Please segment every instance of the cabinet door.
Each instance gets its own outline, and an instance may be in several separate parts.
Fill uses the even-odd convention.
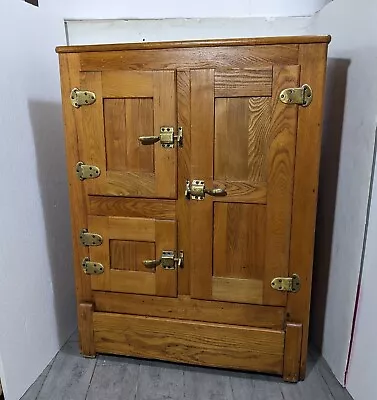
[[[175,251],[177,232],[176,222],[169,220],[159,220],[144,218],[89,216],[88,221],[89,231],[102,235],[103,243],[99,246],[90,246],[90,261],[102,264],[105,271],[99,275],[92,275],[92,289],[94,290],[176,297],[177,295],[177,270],[166,270],[159,266],[155,268],[146,268],[142,261],[160,259],[163,250]]]
[[[176,148],[163,148],[159,142],[152,144],[143,145],[138,138],[142,136],[160,136],[160,127],[172,127],[176,132],[176,94],[175,71],[109,71],[81,73],[80,89],[95,92],[96,100],[94,104],[80,107],[76,112],[80,114],[79,141],[79,149],[81,162],[99,167],[101,171],[100,177],[84,180],[87,195],[104,195],[155,198],[176,198]]]
[[[191,293],[194,298],[217,300],[232,302],[282,306],[286,304],[286,294],[272,289],[271,282],[275,277],[288,276],[293,181],[297,122],[297,106],[283,104],[279,99],[280,92],[286,88],[299,86],[299,66],[266,66],[252,69],[212,70],[191,70],[191,179],[203,180],[207,189],[218,187],[226,190],[226,197],[214,197],[206,195],[203,201],[190,200],[191,220]]]

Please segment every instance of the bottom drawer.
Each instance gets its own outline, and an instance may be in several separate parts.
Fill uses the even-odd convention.
[[[234,326],[229,325],[167,319],[110,313],[93,312],[93,322],[95,351],[101,353],[108,353],[147,358],[151,358],[184,363],[247,370],[277,374],[281,375],[283,371],[284,341],[285,337],[284,331]]]

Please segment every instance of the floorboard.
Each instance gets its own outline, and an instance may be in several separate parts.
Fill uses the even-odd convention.
[[[72,341],[67,343],[57,355],[38,396],[36,400],[85,400],[97,360],[85,358],[80,355],[77,342]]]
[[[192,366],[131,358],[101,355],[96,359],[85,359],[79,354],[77,334],[74,334],[39,378],[23,397],[22,400],[268,400],[353,400],[347,391],[341,386],[333,375],[326,362],[312,349],[309,354],[308,373],[306,380],[297,384],[284,383],[281,378],[266,375]]]
[[[116,400],[135,399],[136,392],[138,384],[140,366],[138,360],[126,359],[119,357],[99,356],[87,396],[87,400],[102,400],[107,399]]]

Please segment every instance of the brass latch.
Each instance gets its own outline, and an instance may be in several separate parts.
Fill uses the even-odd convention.
[[[96,274],[97,275],[104,273],[104,268],[102,264],[97,262],[93,262],[87,257],[85,257],[82,261],[82,267],[85,273],[85,274],[92,275]]]
[[[295,293],[299,291],[301,287],[301,283],[300,278],[297,274],[293,274],[292,277],[278,277],[272,280],[271,285],[272,288],[279,291],[290,292],[291,292]]]
[[[95,93],[85,90],[80,90],[76,88],[75,88],[71,91],[71,95],[70,97],[72,106],[76,108],[78,108],[85,105],[89,105],[93,104],[96,100],[96,96]]]
[[[288,88],[283,90],[280,94],[280,99],[283,103],[288,104],[297,104],[306,107],[310,105],[313,99],[313,93],[312,89],[308,84],[304,84],[301,88]]]
[[[87,165],[82,162],[78,162],[76,165],[76,173],[77,177],[81,180],[89,179],[93,179],[99,177],[101,173],[100,169],[98,167],[91,165]]]
[[[227,194],[225,189],[218,188],[208,189],[205,186],[205,182],[202,180],[194,180],[190,183],[189,179],[186,182],[186,186],[185,195],[187,199],[198,200],[203,200],[206,194],[213,196],[226,196]]]
[[[99,246],[103,243],[103,239],[101,235],[89,232],[88,231],[87,229],[82,229],[80,232],[80,241],[82,245],[87,246]]]
[[[160,128],[160,136],[140,136],[139,141],[144,145],[150,145],[160,141],[162,147],[167,148],[173,148],[175,140],[177,141],[179,147],[183,147],[183,128],[181,127],[178,128],[178,134],[175,136],[173,127],[167,127],[165,126]]]
[[[161,265],[163,269],[171,270],[175,270],[178,267],[183,268],[184,256],[184,255],[183,251],[179,251],[178,258],[176,255],[174,251],[163,251],[162,254],[161,258],[157,260],[144,260],[143,263],[145,267],[150,268],[155,268],[160,265]]]

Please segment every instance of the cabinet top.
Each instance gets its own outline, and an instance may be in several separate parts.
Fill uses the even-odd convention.
[[[329,43],[331,40],[331,36],[327,35],[323,35],[321,36],[291,36],[271,37],[249,38],[222,39],[208,40],[175,41],[163,42],[152,42],[130,43],[108,44],[69,46],[60,46],[56,48],[56,53],[100,52],[107,51],[141,50],[156,49],[183,48],[202,47],[235,46],[249,46],[268,45],[291,44]]]

